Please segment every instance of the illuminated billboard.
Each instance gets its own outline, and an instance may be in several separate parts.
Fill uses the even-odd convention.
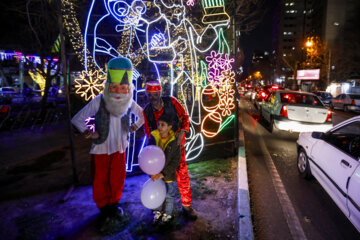
[[[319,80],[320,76],[320,69],[308,69],[306,70],[298,70],[297,73],[297,80]]]

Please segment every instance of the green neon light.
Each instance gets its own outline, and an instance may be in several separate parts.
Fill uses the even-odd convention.
[[[225,1],[223,0],[203,0],[202,3],[203,7],[205,8],[212,7],[225,6]]]
[[[203,60],[200,60],[200,64],[201,68],[200,73],[200,78],[201,86],[204,87],[207,85],[207,78],[208,74],[207,65]]]
[[[233,114],[230,116],[222,123],[220,128],[218,132],[222,131],[222,129],[226,127],[235,117],[235,115]]]
[[[222,27],[219,31],[219,48],[218,52],[222,54],[224,54],[226,49],[226,53],[230,55],[230,48],[225,37],[223,28]]]

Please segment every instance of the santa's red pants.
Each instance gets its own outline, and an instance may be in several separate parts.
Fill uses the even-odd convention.
[[[183,145],[181,145],[181,158],[179,166],[177,170],[177,183],[180,195],[181,195],[181,199],[182,205],[186,206],[190,206],[192,201],[191,198],[190,180],[187,167],[186,159],[185,150]]]
[[[116,152],[110,155],[104,154],[93,154],[93,199],[99,209],[107,205],[117,203],[120,201],[121,196],[124,185],[126,173],[126,169],[125,152],[123,153]]]

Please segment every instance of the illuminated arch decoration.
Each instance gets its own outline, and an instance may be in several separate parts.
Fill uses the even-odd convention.
[[[75,79],[75,89],[76,89],[75,93],[80,95],[82,97],[87,101],[94,99],[95,97],[103,92],[105,86],[104,84],[106,80],[106,75],[101,73],[97,70],[92,71],[92,70],[88,71],[82,71],[82,72],[79,79]]]

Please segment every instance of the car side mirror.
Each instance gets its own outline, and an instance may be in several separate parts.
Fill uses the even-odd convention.
[[[324,137],[324,133],[322,132],[312,132],[312,137],[316,139],[322,139]]]

